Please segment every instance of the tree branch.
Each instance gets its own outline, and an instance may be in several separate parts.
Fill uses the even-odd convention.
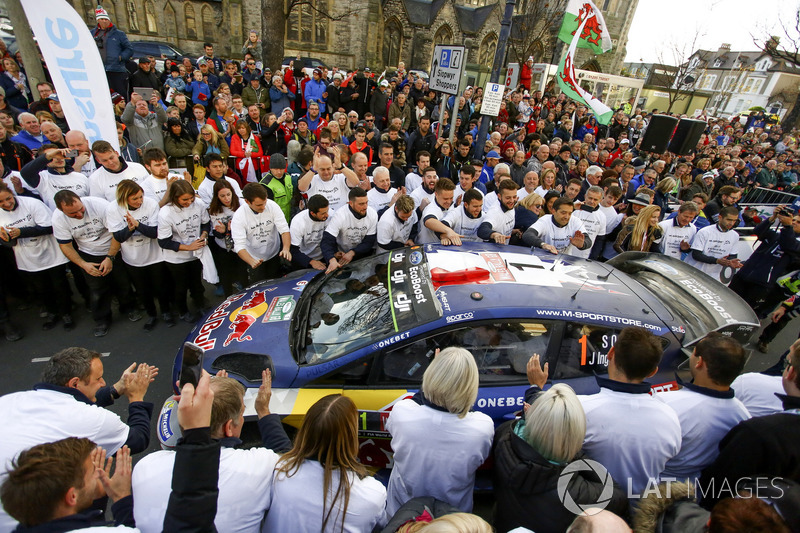
[[[294,8],[305,5],[318,14],[332,21],[340,21],[353,15],[358,13],[363,9],[351,9],[337,16],[330,15],[327,11],[317,8],[313,0],[290,0],[288,8],[287,17]]]

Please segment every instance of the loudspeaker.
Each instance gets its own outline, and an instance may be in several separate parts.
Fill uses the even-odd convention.
[[[677,155],[686,155],[692,152],[695,148],[706,127],[706,122],[693,119],[681,119],[673,136],[669,144],[669,151]]]
[[[643,137],[641,144],[640,149],[644,151],[659,153],[664,153],[667,149],[669,143],[679,119],[666,115],[654,115],[651,119]]]

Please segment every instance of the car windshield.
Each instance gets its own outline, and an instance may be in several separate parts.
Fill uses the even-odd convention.
[[[422,250],[413,248],[398,250],[348,264],[326,279],[312,295],[305,326],[305,341],[300,352],[301,363],[314,364],[337,358],[369,344],[441,317],[442,313],[429,279],[429,275]]]

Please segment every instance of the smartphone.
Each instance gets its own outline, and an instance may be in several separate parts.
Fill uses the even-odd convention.
[[[190,383],[196,387],[202,374],[202,365],[204,353],[203,349],[195,344],[190,342],[185,342],[183,348],[181,370],[179,380],[179,387],[181,390],[186,383]]]
[[[69,158],[73,158],[77,157],[79,153],[78,150],[74,149],[76,150],[68,150],[66,153],[66,157]]]

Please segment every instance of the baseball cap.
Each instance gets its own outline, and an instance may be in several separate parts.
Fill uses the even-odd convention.
[[[627,139],[622,139],[620,142],[620,144],[630,144],[630,141]]]
[[[46,98],[49,100],[59,102],[59,98],[57,94],[53,93]]]
[[[381,87],[387,87],[389,86],[389,82],[385,79],[381,81],[380,84]]]

